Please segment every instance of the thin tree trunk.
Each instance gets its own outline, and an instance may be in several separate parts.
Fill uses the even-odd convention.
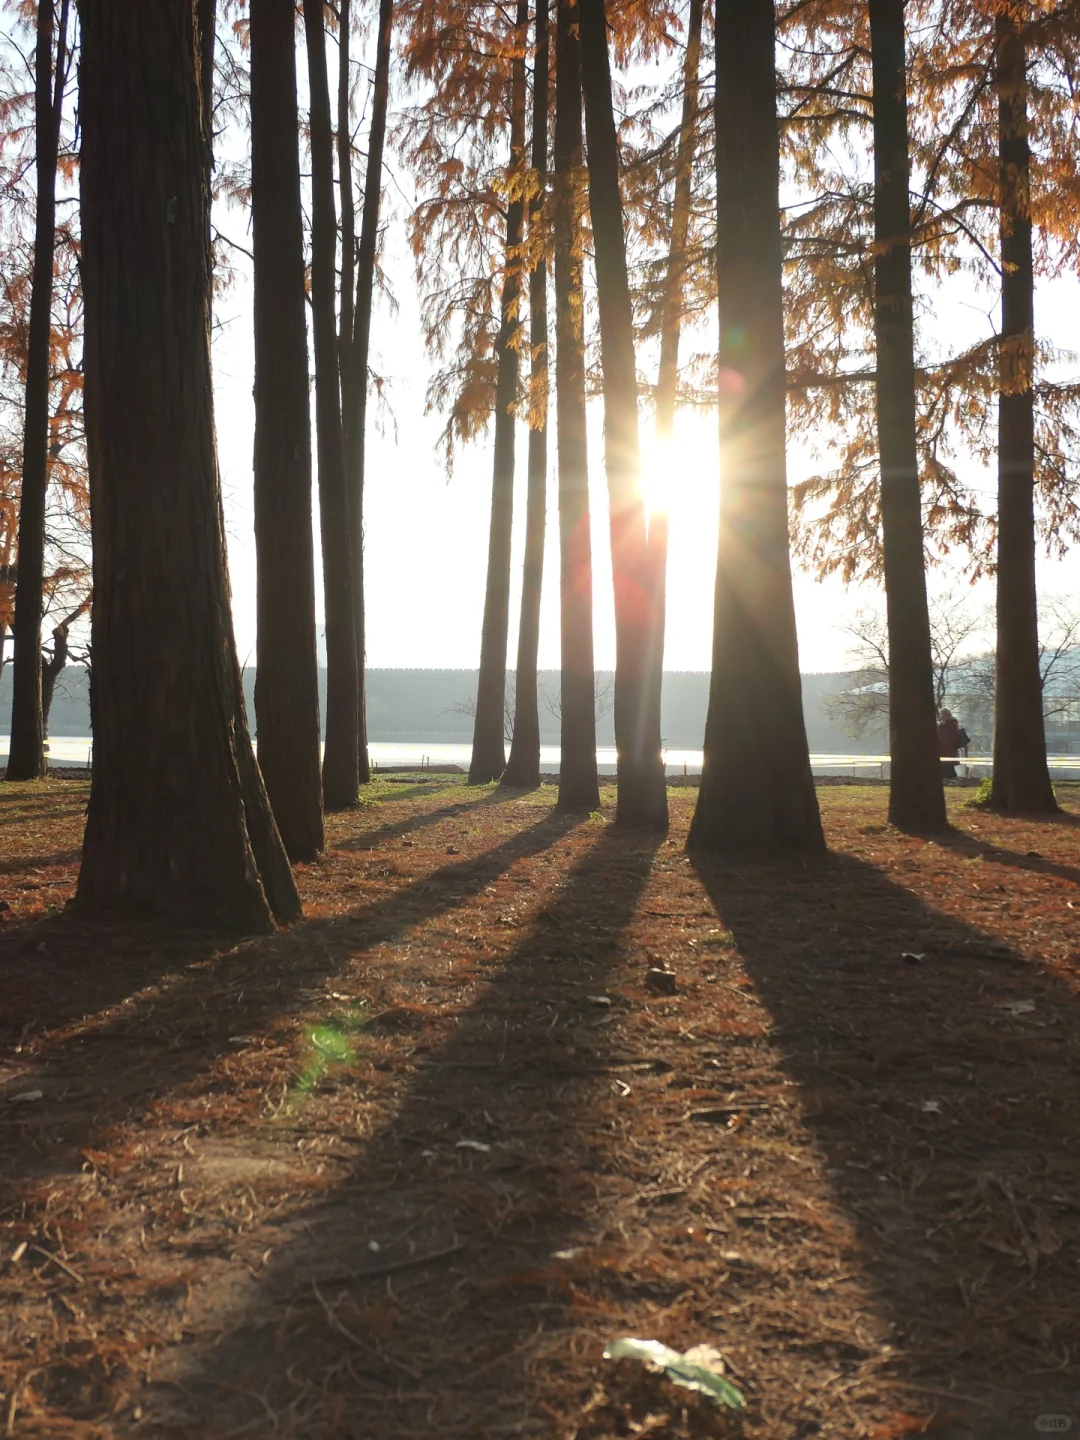
[[[1034,475],[1034,292],[1026,67],[1027,56],[1018,18],[1011,6],[996,16],[996,78],[998,87],[1002,320],[998,417],[998,519],[996,680],[991,804],[999,810],[1052,814],[1057,808],[1047,763],[1040,673],[1035,562]]]
[[[618,759],[617,824],[666,828],[668,818],[665,773],[661,750],[659,708],[650,703],[651,672],[656,660],[656,619],[644,505],[641,490],[637,386],[632,308],[627,270],[617,140],[613,111],[604,0],[579,0],[582,71],[588,153],[589,200],[594,243],[603,376],[605,457],[608,485],[616,631],[615,730]]]
[[[49,720],[56,682],[67,664],[69,651],[66,627],[60,626],[53,630],[53,654],[47,659],[43,658],[41,669],[42,712],[43,730],[46,741],[49,733]]]
[[[530,340],[531,359],[525,551],[515,686],[515,708],[512,744],[503,783],[524,788],[534,788],[540,784],[540,739],[538,689],[538,657],[547,500],[548,332],[546,260],[541,252],[529,276]],[[538,192],[530,202],[529,223],[534,240],[543,226],[544,189],[546,184],[549,108],[549,61],[548,0],[536,0],[531,164]]]
[[[353,342],[350,360],[350,393],[348,436],[348,472],[354,595],[354,622],[358,667],[359,779],[366,784],[370,778],[366,723],[366,622],[364,580],[364,537],[363,506],[365,477],[367,392],[374,285],[389,89],[389,73],[394,12],[393,0],[380,0],[373,95],[358,258]]]
[[[41,677],[43,729],[46,741],[49,733],[49,719],[57,680],[69,661],[69,645],[68,640],[70,628],[89,608],[88,599],[68,615],[53,630],[53,653],[48,659],[42,658]]]
[[[673,435],[677,396],[679,353],[689,230],[692,208],[693,161],[696,142],[703,0],[690,0],[683,71],[683,98],[676,163],[671,232],[662,319],[660,356],[656,391],[655,433],[660,464],[668,463],[664,452]],[[666,612],[666,582],[668,555],[669,520],[667,508],[662,506],[648,516],[648,566],[653,628],[650,640],[648,687],[648,728],[662,734],[661,716]]]
[[[312,860],[324,846],[311,502],[312,498],[310,413],[295,43],[294,0],[250,0],[252,220],[254,261],[255,397],[254,474],[258,648],[255,693],[258,760],[281,836],[291,861]]]
[[[483,784],[500,778],[506,766],[504,726],[506,662],[508,642],[516,417],[514,411],[518,392],[519,353],[515,340],[520,283],[519,253],[523,240],[524,202],[519,195],[508,202],[506,232],[506,272],[502,288],[500,329],[495,349],[497,365],[494,426],[493,483],[485,599],[476,707],[469,784]],[[512,67],[511,94],[510,172],[519,172],[525,149],[526,81],[525,54],[527,46],[528,5],[525,0],[517,0],[515,54]]]
[[[17,514],[14,518],[14,528],[10,516],[4,516],[2,554],[0,554],[0,623],[0,680],[2,680],[3,670],[8,662],[7,643],[10,632],[9,615],[13,620],[15,581],[14,577],[17,572],[11,561],[12,546],[16,536],[12,529],[17,530]]]
[[[659,441],[669,441],[673,433],[677,398],[678,364],[689,230],[692,208],[693,159],[696,144],[703,0],[691,0],[688,18],[686,47],[683,69],[683,98],[676,163],[671,235],[665,284],[660,356],[656,392],[655,430]]]
[[[355,274],[355,208],[352,171],[351,100],[350,54],[351,48],[351,0],[338,0],[338,73],[336,138],[340,202],[341,255],[340,260],[338,354],[344,444],[347,464],[349,452],[349,431],[351,420],[351,372],[354,326]]]
[[[578,36],[578,6],[570,0],[556,0],[556,109],[554,142],[553,199],[556,353],[556,412],[560,545],[560,605],[561,651],[560,710],[561,753],[558,805],[563,810],[589,813],[599,808],[596,743],[590,507],[588,481],[584,332],[582,211],[583,201],[581,58]]]
[[[9,780],[31,780],[46,774],[41,689],[41,634],[44,586],[45,511],[49,464],[48,457],[51,315],[53,288],[57,158],[66,64],[67,0],[62,3],[54,81],[53,48],[53,0],[41,0],[38,6],[35,65],[36,214],[25,394],[23,458],[18,541],[18,571],[13,628],[14,654],[10,750],[6,775]]]
[[[889,649],[890,822],[909,831],[941,832],[947,824],[938,751],[931,642],[926,589],[916,431],[916,398],[910,238],[909,165],[904,0],[869,0],[873,79],[876,393],[881,479],[881,515]]]
[[[94,601],[92,620],[94,762],[78,898],[88,912],[145,912],[183,923],[265,930],[272,920],[298,917],[301,907],[250,744],[232,627],[220,486],[215,450],[210,352],[211,287],[204,129],[194,10],[190,0],[158,0],[154,5],[118,6],[108,0],[83,0],[80,85],[82,262],[85,308],[86,417],[93,535]]]
[[[350,533],[341,412],[336,325],[336,226],[333,187],[333,144],[327,76],[323,0],[303,0],[309,84],[312,187],[311,298],[314,336],[317,458],[323,568],[327,674],[323,785],[325,806],[329,811],[355,807],[358,789],[358,666],[355,633]]]
[[[720,368],[738,373],[741,381],[733,410],[721,416],[722,479],[711,684],[705,735],[703,773],[689,843],[705,850],[760,851],[824,848],[803,717],[788,539],[786,463],[786,400],[775,66],[774,0],[718,0],[716,14],[716,80],[715,99]]]

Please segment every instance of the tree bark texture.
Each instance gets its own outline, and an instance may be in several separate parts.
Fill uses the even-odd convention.
[[[546,261],[541,254],[529,277],[530,347],[530,427],[528,441],[526,534],[515,684],[515,706],[513,736],[503,783],[523,788],[536,788],[540,783],[540,748],[538,662],[547,501],[548,330]],[[548,160],[549,66],[548,0],[536,0],[531,165],[538,189],[529,207],[529,225],[534,234],[543,226],[543,198]],[[537,405],[542,406],[541,415],[533,413]]]
[[[553,210],[556,355],[556,414],[560,547],[560,624],[561,636],[559,809],[590,813],[599,808],[599,786],[597,777],[590,509],[587,454],[582,215],[583,205],[582,107],[577,3],[556,0],[556,106],[553,165]]]
[[[331,811],[355,807],[358,793],[359,691],[350,531],[341,410],[336,321],[336,227],[333,172],[333,147],[327,74],[323,0],[303,0],[309,84],[312,184],[311,295],[315,366],[316,438],[323,570],[327,675],[323,787],[325,807]]]
[[[618,824],[666,828],[668,819],[665,773],[661,750],[659,707],[650,703],[653,672],[658,662],[662,669],[662,646],[658,646],[655,587],[648,549],[645,509],[641,489],[638,400],[632,308],[627,269],[617,141],[613,110],[604,0],[579,0],[579,21],[588,159],[589,204],[593,232],[603,374],[605,459],[608,485],[616,631],[615,730],[618,759],[618,795],[616,819]]]
[[[720,341],[722,489],[715,599],[712,669],[701,785],[689,839],[695,848],[741,852],[824,848],[803,717],[788,539],[786,464],[786,405],[775,61],[774,0],[718,0],[716,15],[716,84],[715,95]]]
[[[926,589],[916,431],[916,399],[910,239],[909,158],[906,86],[905,0],[869,0],[872,57],[874,161],[876,402],[881,478],[881,516],[889,648],[890,822],[907,830],[941,832],[947,825],[938,749],[930,630]]]
[[[492,499],[480,661],[469,784],[483,784],[500,778],[506,766],[504,731],[505,690],[509,621],[516,416],[520,353],[515,338],[520,287],[520,252],[523,239],[524,203],[519,193],[508,201],[506,229],[506,271],[502,289],[500,327],[495,349],[497,365],[494,428]],[[525,152],[526,126],[526,62],[528,7],[526,0],[519,0],[516,13],[515,56],[512,63],[510,110],[510,172],[519,173]]]
[[[1035,562],[1034,327],[1034,292],[1027,94],[1027,54],[1015,5],[998,13],[995,24],[999,135],[1001,294],[1002,305],[998,434],[997,630],[993,760],[991,804],[999,810],[1052,814],[1057,808],[1047,763],[1040,673]]]
[[[10,749],[7,770],[7,780],[33,780],[46,774],[41,687],[41,634],[44,594],[45,509],[49,467],[48,454],[51,316],[54,260],[57,156],[66,61],[65,54],[68,6],[62,5],[54,80],[54,20],[52,0],[44,0],[38,5],[35,65],[36,215],[26,375],[22,472],[18,536],[18,570],[13,627],[14,653]]]
[[[214,427],[210,353],[211,275],[199,53],[192,0],[165,0],[129,8],[104,0],[83,0],[80,105],[82,136],[81,182],[87,435],[93,532],[92,711],[95,761],[77,899],[91,913],[130,912],[251,931],[300,915],[299,900],[250,744],[232,628]]]
[[[250,0],[252,223],[254,262],[254,486],[258,641],[255,698],[258,761],[282,839],[291,861],[311,861],[324,846],[312,516],[311,443],[295,39],[294,0]]]
[[[389,74],[394,13],[393,0],[380,0],[372,108],[356,274],[353,340],[350,362],[350,396],[347,432],[347,454],[354,598],[354,622],[358,669],[359,777],[362,784],[370,780],[366,724],[366,618],[364,580],[364,534],[363,505],[365,477],[367,393],[374,286],[389,89]]]

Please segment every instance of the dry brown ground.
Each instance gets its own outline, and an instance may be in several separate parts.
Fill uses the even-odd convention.
[[[942,843],[901,836],[885,826],[883,789],[822,790],[831,854],[822,863],[699,867],[682,849],[694,791],[673,791],[673,833],[664,843],[552,814],[550,788],[524,798],[447,782],[380,787],[375,804],[333,821],[326,860],[300,871],[308,918],[288,932],[242,944],[154,928],[89,926],[57,913],[74,886],[85,789],[75,781],[2,789],[0,816],[0,1046],[0,1435],[206,1437],[675,1437],[948,1436],[1003,1440],[1037,1434],[1036,1417],[1080,1412],[1080,819],[1041,823],[991,817],[952,799],[956,830]],[[655,1377],[601,1360],[604,1340],[621,1334],[717,1345],[749,1402],[742,1421],[699,1404]],[[654,994],[645,973],[658,964],[676,972],[676,993]]]

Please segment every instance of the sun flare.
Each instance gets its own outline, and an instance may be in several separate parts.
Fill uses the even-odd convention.
[[[641,487],[647,515],[666,515],[673,520],[676,514],[693,522],[714,509],[717,483],[718,453],[715,424],[704,423],[705,417],[687,415],[678,417],[673,435],[661,440],[650,430],[643,435],[642,450]]]

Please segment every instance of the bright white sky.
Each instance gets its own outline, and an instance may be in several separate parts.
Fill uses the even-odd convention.
[[[443,420],[423,413],[429,365],[423,347],[412,261],[404,241],[405,202],[399,186],[389,186],[383,201],[392,215],[384,264],[401,309],[392,317],[383,302],[374,317],[372,364],[387,377],[394,421],[369,439],[365,506],[369,666],[472,668],[478,666],[487,547],[491,476],[491,437],[461,452],[449,481],[435,448]],[[708,670],[718,501],[718,448],[714,418],[684,412],[678,420],[674,452],[666,464],[671,525],[666,669]],[[241,267],[236,286],[219,301],[214,352],[218,437],[225,502],[236,630],[241,661],[255,660],[255,563],[252,527],[252,321],[249,277]],[[844,668],[850,642],[843,629],[860,607],[880,600],[877,589],[819,581],[796,571],[795,586],[801,665],[805,672]],[[602,406],[596,404],[589,419],[594,555],[595,650],[598,669],[614,666],[614,635],[602,445]],[[559,667],[557,514],[551,473],[540,666]],[[1037,327],[1066,348],[1080,331],[1080,298],[1073,280],[1049,287],[1038,296]],[[987,306],[958,291],[932,306],[936,338],[948,348],[975,327],[985,334]],[[518,472],[509,663],[513,666],[522,562],[526,429],[518,426]],[[1044,593],[1080,595],[1080,554],[1061,564],[1044,564],[1040,583]],[[930,590],[952,598],[968,587],[955,571],[931,574]],[[249,246],[244,217],[234,210],[214,214],[220,228]],[[791,481],[827,463],[794,449],[788,458]],[[984,583],[971,593],[973,609],[992,605],[992,585]],[[987,475],[976,483],[992,494],[995,477]],[[552,416],[551,467],[556,462]]]
[[[368,662],[371,667],[475,668],[479,661],[491,480],[491,446],[483,441],[460,453],[452,478],[447,479],[435,448],[442,421],[423,412],[427,372],[410,263],[401,245],[394,245],[388,264],[401,308],[393,318],[380,308],[374,321],[374,364],[391,379],[390,394],[395,420],[369,441],[366,500],[366,582],[368,613]],[[686,412],[679,417],[674,456],[668,470],[671,524],[666,669],[708,670],[718,501],[718,450],[714,418]],[[252,338],[249,284],[246,277],[221,301],[214,353],[219,448],[224,489],[236,629],[241,659],[253,658],[255,639],[255,563],[252,527]],[[850,642],[842,631],[859,607],[880,598],[873,587],[850,587],[795,572],[801,667],[805,671],[843,669]],[[593,513],[596,664],[605,669],[614,664],[614,634],[602,445],[602,407],[595,405],[591,417],[590,458]],[[540,666],[559,667],[557,518],[551,475]],[[1080,332],[1080,298],[1063,282],[1040,304],[1041,319],[1066,339]],[[519,485],[514,536],[511,665],[514,657],[523,545],[525,428],[519,425]],[[1080,595],[1080,558],[1075,553],[1065,564],[1043,563],[1042,591]],[[951,596],[967,585],[955,572],[931,572],[931,589]],[[971,592],[975,608],[992,604],[992,586],[984,583]],[[795,450],[789,461],[792,479],[811,465],[809,458]]]
[[[368,440],[366,582],[368,608],[368,663],[373,667],[477,667],[479,655],[491,482],[490,439],[460,452],[453,479],[447,480],[435,448],[443,420],[423,413],[429,365],[423,349],[413,268],[404,235],[408,179],[398,173],[383,199],[391,214],[384,264],[401,309],[392,317],[385,302],[375,310],[372,364],[387,377],[395,421]],[[718,496],[718,450],[714,418],[686,413],[679,417],[674,454],[663,466],[668,481],[671,528],[666,666],[670,669],[709,669]],[[243,256],[234,255],[239,279],[218,302],[214,352],[218,437],[225,501],[236,631],[241,660],[255,659],[255,572],[252,515],[253,356],[250,279]],[[843,668],[850,642],[843,629],[861,606],[881,601],[875,588],[847,588],[796,571],[795,588],[802,669],[809,671]],[[591,415],[590,454],[594,530],[595,651],[597,667],[610,668],[615,660],[602,445],[602,406],[596,404]],[[962,280],[934,300],[927,319],[941,348],[949,349],[976,331],[986,334],[989,304],[966,292]],[[1080,330],[1080,294],[1075,279],[1044,288],[1037,297],[1037,329],[1065,349],[1074,345]],[[559,664],[557,530],[552,472],[540,661],[545,669]],[[519,425],[519,490],[513,561],[515,590],[508,658],[513,665],[523,542],[525,429]],[[1080,597],[1079,551],[1063,563],[1043,563],[1040,580],[1042,594]],[[246,216],[219,206],[214,219],[226,234],[249,246]],[[951,598],[966,593],[967,584],[954,570],[930,574],[931,591]],[[827,455],[815,462],[794,446],[789,456],[790,480],[830,464]],[[970,595],[973,609],[983,610],[993,603],[992,585],[983,583]],[[991,501],[995,476],[988,474],[975,480]],[[302,47],[298,56],[301,104],[306,90]],[[322,618],[321,580],[316,592],[319,622]],[[227,133],[223,146],[247,143]]]

